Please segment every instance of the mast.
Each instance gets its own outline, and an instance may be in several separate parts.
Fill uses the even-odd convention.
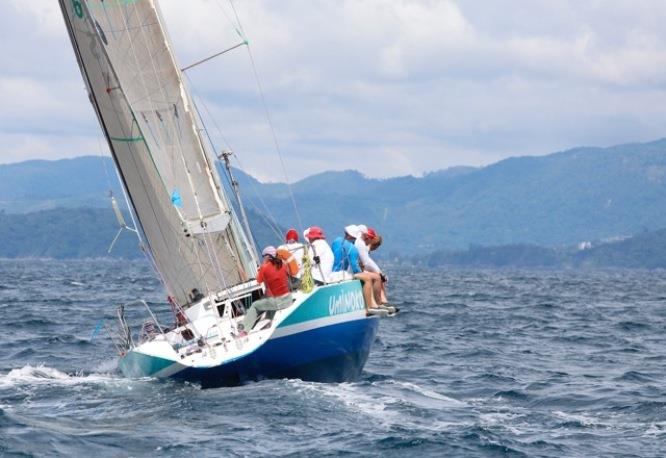
[[[201,137],[201,121],[197,116],[162,24],[161,17],[154,0],[58,0],[89,95],[118,170],[147,243],[147,248],[171,296],[180,304],[188,303],[192,289],[214,293],[251,280],[256,274],[256,254],[232,212],[232,208],[223,192],[211,155]]]
[[[245,229],[250,236],[250,238],[252,234],[250,228],[249,220],[246,213],[245,208],[242,201],[238,182],[235,178],[233,174],[231,165],[229,157],[233,154],[231,150],[224,150],[217,156],[224,161],[225,168],[227,172],[232,189],[234,192],[238,205],[238,206]]]

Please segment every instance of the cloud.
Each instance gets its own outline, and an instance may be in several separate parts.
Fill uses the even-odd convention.
[[[18,162],[33,159],[44,159],[53,160],[84,155],[109,155],[108,151],[101,133],[96,137],[92,135],[84,135],[35,132],[29,135],[22,133],[14,133],[0,132],[0,142],[3,146],[2,163]]]
[[[579,145],[605,145],[662,138],[666,119],[666,30],[659,19],[666,16],[666,2],[617,0],[582,2],[571,0],[496,0],[480,2],[445,0],[339,0],[266,2],[259,0],[233,2],[250,45],[291,180],[324,170],[356,168],[371,176],[416,174],[459,164],[482,165],[515,154],[542,154]],[[7,140],[0,149],[0,161],[96,153],[99,134],[56,2],[10,0],[0,4],[0,96],[5,103],[0,116],[0,135]],[[219,149],[226,142],[236,151],[248,172],[270,180],[283,180],[246,49],[240,48],[187,72],[194,91],[214,116],[206,122]],[[191,1],[163,0],[160,4],[180,63],[184,66],[241,42],[233,9],[223,0]]]

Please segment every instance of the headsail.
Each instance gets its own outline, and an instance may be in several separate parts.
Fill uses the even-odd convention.
[[[154,0],[59,0],[64,17],[91,100],[108,141],[111,151],[148,244],[149,251],[170,295],[181,304],[188,302],[189,293],[195,288],[201,291],[219,291],[253,278],[256,274],[256,254],[239,224],[224,194],[214,166],[214,160],[201,136],[202,128],[193,106],[163,27],[161,17]]]

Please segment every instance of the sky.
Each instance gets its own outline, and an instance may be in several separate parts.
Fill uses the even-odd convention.
[[[218,148],[232,148],[245,171],[264,181],[293,181],[321,171],[355,169],[371,177],[418,175],[457,165],[483,166],[510,156],[541,155],[578,146],[604,146],[666,138],[666,4],[665,0],[233,0],[251,51],[287,172],[283,174],[246,47],[242,47],[186,72],[195,98],[207,107],[206,124]],[[0,9],[0,163],[108,153],[73,54],[56,0],[1,0]],[[240,42],[229,0],[163,0],[159,2],[180,65],[185,66]]]

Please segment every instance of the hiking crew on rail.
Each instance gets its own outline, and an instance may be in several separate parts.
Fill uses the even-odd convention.
[[[378,248],[382,242],[382,238],[375,230],[364,225],[349,225],[344,228],[344,235],[336,238],[329,247],[323,230],[315,225],[303,231],[304,243],[300,243],[296,229],[289,229],[285,237],[285,243],[277,248],[268,245],[262,252],[263,262],[256,280],[266,285],[266,296],[271,300],[262,299],[253,310],[249,320],[260,310],[275,310],[288,306],[291,302],[290,292],[300,287],[301,280],[305,280],[304,270],[309,269],[309,277],[315,285],[321,285],[354,279],[360,280],[367,314],[385,315],[394,313],[398,310],[387,302],[385,288],[387,278],[375,261],[370,256],[370,252]],[[280,285],[279,291],[275,291],[276,285]]]

